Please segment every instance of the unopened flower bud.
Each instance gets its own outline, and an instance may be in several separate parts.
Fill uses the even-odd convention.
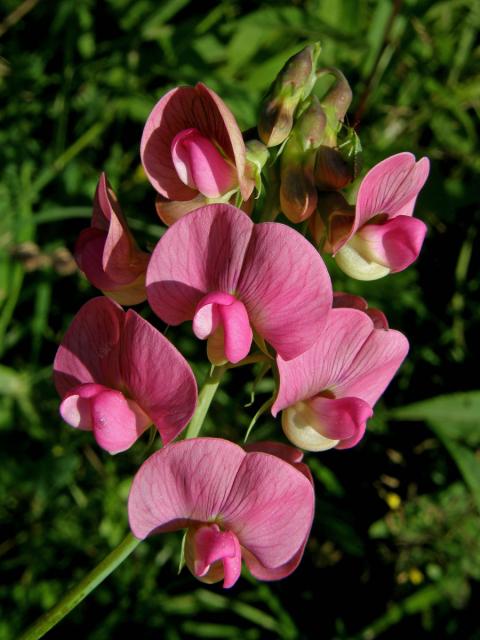
[[[283,213],[293,222],[298,223],[308,218],[315,209],[317,201],[317,194],[314,177],[315,157],[316,151],[323,139],[326,117],[318,100],[315,96],[306,111],[302,114],[295,126],[291,136],[287,143],[281,158],[281,171],[280,202]]]
[[[318,188],[323,191],[338,190],[343,188],[354,179],[353,169],[347,160],[342,156],[341,152],[337,149],[322,145],[317,152],[315,167],[315,181]]]
[[[339,69],[333,67],[329,67],[318,71],[318,78],[325,73],[332,74],[335,78],[335,82],[321,101],[322,106],[326,107],[330,106],[334,108],[336,119],[342,123],[352,100],[352,92],[349,84],[345,76]]]
[[[272,85],[262,105],[259,119],[258,128],[260,139],[269,147],[279,145],[286,139],[292,130],[295,112],[299,103],[310,95],[316,80],[316,65],[322,47],[317,43],[307,47],[291,58],[283,68]]]
[[[349,233],[353,225],[355,208],[347,202],[345,198],[338,192],[327,192],[318,194],[317,203],[317,210],[310,223],[310,230],[316,244],[322,247],[324,252],[335,254],[338,248]]]

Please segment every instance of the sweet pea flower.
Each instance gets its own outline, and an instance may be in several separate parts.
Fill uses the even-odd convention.
[[[161,98],[148,117],[141,140],[141,158],[146,175],[160,196],[157,200],[157,210],[164,223],[170,224],[183,215],[212,199],[229,199],[232,194],[239,190],[244,201],[248,199],[253,191],[254,184],[246,169],[246,151],[241,132],[232,113],[218,95],[203,84],[199,83],[194,87],[185,86],[174,88]]]
[[[193,320],[193,331],[199,339],[208,339],[207,352],[212,363],[240,362],[249,352],[254,334],[265,340],[286,360],[296,357],[308,349],[318,337],[332,303],[331,282],[323,260],[313,246],[293,229],[278,223],[254,224],[246,214],[230,205],[213,204],[194,211],[171,226],[158,243],[152,255],[147,274],[147,292],[149,305],[166,324],[177,325],[187,320]]]
[[[412,153],[403,152],[385,159],[370,170],[360,184],[354,215],[347,203],[343,206],[334,201],[328,225],[331,250],[339,267],[348,275],[359,280],[374,280],[403,270],[415,261],[420,252],[427,229],[425,224],[412,216],[416,199],[428,176],[429,170],[429,160],[425,157],[416,162]],[[317,219],[318,227],[322,228],[321,220]]]
[[[381,321],[380,315],[375,318],[377,329],[370,315],[356,308],[333,308],[329,314],[325,328],[313,347],[299,357],[287,362],[277,355],[277,362],[280,381],[278,394],[272,408],[273,416],[282,410],[282,427],[289,440],[296,446],[309,451],[322,451],[335,447],[339,449],[349,448],[357,444],[364,434],[367,420],[373,415],[373,407],[389,383],[408,352],[408,341],[400,332],[388,329]]]
[[[98,444],[112,454],[127,450],[153,422],[166,445],[180,433],[189,421],[196,406],[197,390],[195,379],[187,362],[169,341],[149,323],[131,309],[125,313],[119,305],[105,297],[98,297],[86,303],[74,318],[57,352],[54,363],[54,379],[57,390],[62,399],[60,412],[64,420],[73,427],[92,431]]]
[[[185,561],[192,574],[204,583],[212,583],[223,580],[223,588],[232,587],[240,577],[242,558],[255,578],[262,580],[277,580],[289,575],[299,564],[312,524],[314,509],[314,493],[312,483],[305,472],[289,462],[269,453],[258,451],[245,451],[239,446],[229,441],[213,438],[200,438],[174,443],[156,452],[145,461],[134,478],[129,497],[128,508],[130,526],[133,533],[140,540],[157,533],[187,529],[185,548]],[[288,459],[298,460],[298,452],[284,453]]]
[[[150,255],[139,249],[128,227],[115,195],[109,184],[105,173],[101,173],[95,196],[91,226],[80,233],[75,248],[75,258],[79,267],[93,285],[115,301],[125,305],[138,304],[146,299],[145,275]]]

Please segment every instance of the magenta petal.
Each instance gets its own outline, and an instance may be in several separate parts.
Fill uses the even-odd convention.
[[[234,169],[222,156],[213,143],[196,129],[192,128],[179,132],[172,141],[172,159],[178,175],[183,182],[192,188],[196,189],[205,196],[211,198],[217,198],[229,191],[235,186],[236,176]]]
[[[429,170],[429,158],[423,158],[416,163],[415,158],[411,153],[403,152],[390,157],[377,164],[370,170],[362,181],[358,192],[354,225],[351,235],[371,218],[378,214],[387,214],[390,218],[399,215],[412,215],[415,201],[428,176]]]
[[[120,366],[123,382],[136,402],[151,419],[159,431],[163,444],[167,444],[181,432],[191,418],[195,409],[197,397],[197,388],[195,379],[190,367],[178,350],[153,326],[132,310],[126,312],[124,328],[121,339]]]
[[[225,354],[228,360],[233,363],[237,363],[248,355],[252,343],[253,335],[248,315],[244,305],[239,300],[235,300],[229,305],[223,305],[219,307],[219,312],[221,317],[224,330],[224,346]]]
[[[79,268],[85,275],[91,284],[100,290],[105,291],[115,289],[119,284],[105,273],[103,266],[103,255],[108,232],[95,228],[89,228],[84,230],[80,233],[75,246],[75,258]]]
[[[87,383],[71,389],[64,398],[60,406],[60,413],[64,421],[74,428],[78,428],[82,430],[92,430],[91,408],[90,401],[91,398],[106,389],[104,386],[92,383]]]
[[[358,231],[358,235],[365,244],[365,249],[369,259],[390,268],[391,273],[402,271],[415,261],[420,252],[427,229],[426,225],[419,219],[402,215],[391,219],[382,224],[367,224]]]
[[[151,423],[149,419],[133,401],[129,400],[119,391],[108,389],[93,396],[90,401],[94,437],[99,445],[110,453],[114,454],[127,450],[140,436]]]
[[[96,383],[115,388],[120,382],[120,374],[118,366],[118,353],[120,338],[124,320],[124,313],[119,305],[105,297],[97,297],[86,303],[76,315],[67,331],[57,352],[54,363],[54,381],[59,394],[62,398],[73,388],[84,383]]]
[[[238,471],[221,513],[224,526],[236,534],[242,547],[249,551],[264,567],[273,569],[290,561],[304,543],[309,533],[313,519],[314,503],[313,487],[309,479],[291,465],[274,456],[253,452],[246,456]]]
[[[375,329],[358,352],[348,368],[344,369],[335,386],[336,397],[359,397],[373,407],[388,385],[408,353],[409,346],[408,341],[402,333],[392,330]]]
[[[171,200],[192,200],[198,192],[184,184],[180,179],[174,165],[171,152],[172,141],[178,133],[186,129],[195,128],[207,139],[217,144],[236,168],[237,180],[244,199],[248,199],[253,189],[253,181],[245,176],[245,147],[241,132],[232,113],[218,96],[204,85],[200,83],[193,87],[178,87],[167,93],[156,105],[147,119],[141,142],[141,155],[144,168],[148,178],[156,190],[165,197]]]
[[[296,357],[308,349],[318,337],[332,303],[332,291],[330,277],[322,259],[314,247],[296,231],[282,224],[276,223],[264,223],[255,225],[245,258],[242,273],[238,283],[238,295],[246,306],[252,326],[262,337],[272,345],[282,358],[289,360]]]
[[[231,531],[224,532],[219,529],[218,525],[203,526],[195,532],[195,539],[194,539],[196,554],[194,565],[196,575],[200,577],[204,576],[208,571],[211,565],[216,562],[222,561],[224,570],[224,580],[223,587],[228,588],[232,587],[241,575],[241,563],[242,559],[240,546],[238,540],[235,535]]]
[[[173,443],[150,456],[141,466],[134,479],[130,493],[128,505],[130,527],[137,538],[142,539],[155,532],[176,530],[187,526],[193,522],[208,522],[218,517],[226,498],[229,494],[240,466],[247,455],[239,445],[221,439],[199,438]]]
[[[367,421],[373,414],[372,408],[365,402],[359,398],[351,397],[332,399],[324,397],[317,397],[310,400],[309,403],[315,414],[321,427],[321,435],[332,440],[349,441],[349,446],[353,446],[363,437],[365,430]],[[338,448],[343,443],[339,443]]]
[[[206,294],[212,292],[223,292],[231,294],[235,292],[242,267],[245,253],[254,225],[247,215],[230,205],[215,204],[199,208],[179,220],[170,227],[158,243],[152,255],[147,273],[147,291],[149,303],[156,314],[167,324],[177,325],[194,317],[197,305]]]
[[[338,381],[349,368],[360,350],[373,331],[373,324],[369,317],[362,311],[348,308],[331,309],[323,331],[314,345],[307,352],[288,362],[277,356],[277,362],[280,379],[278,395],[272,407],[272,413],[275,417],[279,411],[293,405],[298,402],[311,398],[326,390],[333,390]]]

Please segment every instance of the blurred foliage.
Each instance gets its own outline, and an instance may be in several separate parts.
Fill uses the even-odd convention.
[[[51,364],[59,339],[79,306],[95,293],[76,271],[70,253],[79,231],[86,225],[99,172],[106,170],[141,244],[151,249],[162,232],[153,207],[154,195],[140,168],[138,149],[143,123],[156,100],[173,85],[203,81],[224,97],[245,130],[254,126],[260,100],[285,60],[308,43],[320,40],[325,64],[340,67],[351,82],[355,99],[348,117],[362,138],[365,168],[400,149],[431,157],[433,170],[415,211],[430,227],[420,261],[405,272],[374,283],[351,282],[329,263],[336,289],[360,294],[387,313],[391,324],[410,336],[411,355],[377,409],[366,440],[354,450],[307,456],[318,486],[315,526],[301,567],[286,581],[263,585],[246,576],[230,591],[200,585],[186,572],[176,575],[181,536],[172,533],[145,542],[95,593],[50,633],[50,637],[102,640],[133,632],[142,638],[339,638],[457,637],[479,639],[474,599],[479,595],[480,415],[479,394],[459,394],[477,388],[480,267],[477,230],[480,222],[478,199],[480,82],[479,51],[480,4],[464,0],[298,0],[292,3],[226,0],[199,5],[189,0],[57,0],[4,0],[0,9],[0,389],[0,563],[0,639],[12,638],[119,543],[127,528],[125,504],[131,477],[146,454],[146,439],[115,459],[94,448],[88,434],[68,430],[58,417],[58,401],[51,380]],[[254,371],[231,371],[214,402],[205,432],[241,440],[253,416],[271,391],[267,378],[258,385],[253,406],[246,407]],[[192,362],[200,383],[206,372],[202,346],[192,340],[188,326],[167,334]],[[264,414],[251,432],[254,439],[279,436],[278,424]]]

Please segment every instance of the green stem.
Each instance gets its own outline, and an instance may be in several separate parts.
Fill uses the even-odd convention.
[[[82,580],[66,594],[57,605],[37,620],[18,640],[36,640],[42,637],[55,625],[61,620],[122,563],[134,550],[140,542],[130,532],[116,549],[115,549],[101,562]]]
[[[203,425],[207,413],[213,398],[224,374],[228,370],[228,365],[218,367],[214,367],[204,384],[199,395],[197,407],[190,423],[186,431],[185,439],[188,439],[197,437]]]
[[[40,638],[59,622],[122,563],[134,550],[140,542],[130,532],[115,550],[111,552],[105,559],[82,580],[66,594],[64,598],[52,609],[39,618],[18,640],[36,640]],[[197,436],[202,426],[209,407],[222,378],[229,367],[227,365],[213,368],[200,393],[197,407],[186,433],[186,438],[192,438]],[[258,361],[252,355],[252,362]]]

